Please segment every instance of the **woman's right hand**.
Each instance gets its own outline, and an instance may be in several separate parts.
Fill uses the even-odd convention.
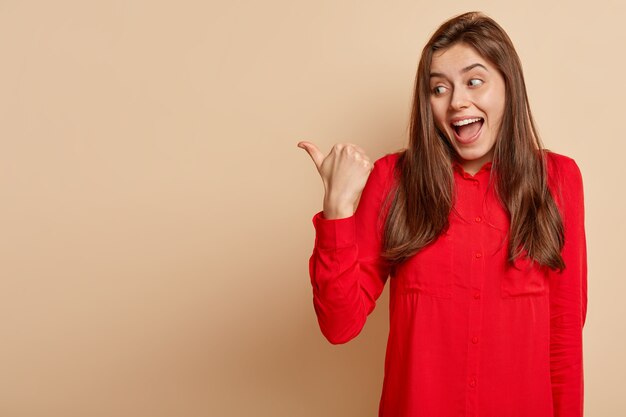
[[[365,152],[362,148],[354,144],[335,144],[329,154],[325,158],[321,151],[311,142],[301,141],[297,146],[306,150],[314,162],[323,182],[325,189],[323,216],[327,219],[335,219],[349,217],[353,215],[358,205],[359,200],[373,166]]]

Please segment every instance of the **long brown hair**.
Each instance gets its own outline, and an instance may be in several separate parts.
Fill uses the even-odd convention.
[[[454,182],[452,160],[457,157],[456,152],[435,124],[430,103],[430,90],[429,83],[431,60],[434,52],[462,42],[472,47],[499,70],[505,81],[505,108],[494,149],[490,179],[499,200],[509,215],[510,224],[507,262],[510,266],[523,251],[531,259],[550,268],[563,270],[565,264],[560,254],[564,241],[562,218],[547,186],[547,157],[537,131],[530,109],[520,60],[508,35],[494,20],[479,12],[468,12],[452,18],[440,26],[423,49],[416,76],[414,97],[409,132],[410,136],[409,147],[400,153],[395,170],[396,185],[387,197],[388,213],[384,229],[382,257],[395,267],[433,241],[449,227],[448,218],[454,204]]]

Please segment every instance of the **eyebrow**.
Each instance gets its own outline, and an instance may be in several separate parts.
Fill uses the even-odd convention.
[[[487,68],[483,65],[479,63],[475,63],[463,68],[459,73],[463,73],[467,72],[476,67],[481,67],[487,71],[488,71]],[[433,77],[440,77],[445,78],[445,75],[441,73],[435,72],[431,72],[430,75],[431,79]]]

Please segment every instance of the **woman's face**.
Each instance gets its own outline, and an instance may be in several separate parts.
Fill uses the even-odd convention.
[[[487,162],[492,160],[493,151],[505,106],[505,82],[499,71],[488,61],[480,56],[475,49],[465,43],[457,43],[448,48],[434,52],[431,63],[430,86],[430,101],[436,125],[445,135],[460,157],[460,162],[465,171],[473,175]]]

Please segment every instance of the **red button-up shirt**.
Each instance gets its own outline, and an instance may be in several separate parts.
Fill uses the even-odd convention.
[[[561,252],[567,267],[561,274],[519,258],[515,268],[505,269],[509,219],[490,186],[491,162],[486,163],[473,177],[454,162],[456,203],[449,217],[449,230],[400,266],[390,280],[390,323],[379,417],[581,417],[583,413],[583,365],[582,332],[587,308],[587,272],[582,177],[574,159],[548,151],[548,184],[563,218],[566,244]],[[320,211],[312,217],[317,237],[309,264],[314,307],[322,333],[333,344],[345,343],[359,335],[389,277],[390,270],[380,256],[382,227],[386,213],[378,219],[384,197],[392,185],[392,173],[398,154],[388,154],[377,160],[364,188],[357,210],[350,218],[325,219]]]

